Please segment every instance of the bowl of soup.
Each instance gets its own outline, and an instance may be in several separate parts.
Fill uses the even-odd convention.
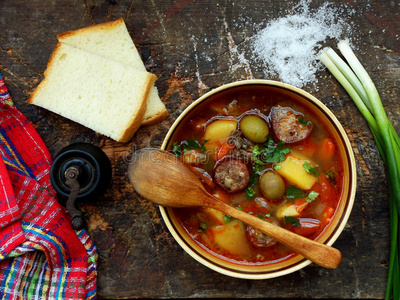
[[[224,85],[207,93],[194,102],[179,116],[166,135],[162,148],[174,154],[195,173],[208,192],[222,201],[240,210],[310,239],[331,246],[341,233],[349,217],[353,205],[356,185],[355,160],[349,140],[339,121],[325,105],[307,92],[287,84],[268,80],[247,80]],[[162,217],[174,238],[185,251],[200,263],[222,274],[238,278],[263,279],[278,277],[301,269],[311,262],[274,239],[234,218],[214,209],[204,207],[182,208],[172,208],[160,207]]]

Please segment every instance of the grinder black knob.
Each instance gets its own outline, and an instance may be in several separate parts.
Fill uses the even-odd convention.
[[[99,148],[91,144],[85,143],[75,143],[63,148],[56,157],[51,168],[50,173],[51,183],[61,199],[61,204],[65,205],[72,219],[71,224],[75,230],[81,230],[84,226],[83,213],[75,207],[78,201],[85,201],[96,198],[104,193],[111,179],[111,164],[106,154]]]

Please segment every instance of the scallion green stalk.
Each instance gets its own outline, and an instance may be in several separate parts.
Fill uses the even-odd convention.
[[[347,41],[340,41],[338,44],[338,48],[362,83],[365,90],[368,96],[369,101],[372,107],[373,113],[384,145],[384,149],[387,157],[387,166],[389,178],[392,184],[393,194],[397,207],[397,210],[400,211],[400,188],[399,171],[397,167],[395,151],[394,145],[392,141],[391,124],[386,114],[378,92],[372,80],[351,49]]]
[[[345,89],[348,93],[368,123],[379,151],[385,163],[388,173],[389,191],[391,243],[387,285],[385,299],[400,299],[400,260],[399,246],[400,240],[399,236],[400,192],[400,139],[389,120],[387,116],[377,90],[374,84],[368,74],[359,61],[350,47],[347,41],[342,41],[338,43],[338,47],[344,57],[347,61],[348,65],[331,49],[325,49],[319,58]]]

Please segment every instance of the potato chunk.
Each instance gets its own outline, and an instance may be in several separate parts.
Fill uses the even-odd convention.
[[[316,177],[310,174],[305,170],[303,166],[304,162],[309,160],[302,159],[292,156],[288,156],[283,162],[276,164],[282,167],[276,172],[280,175],[299,188],[303,190],[309,190],[316,183],[317,179]]]
[[[224,225],[220,226],[213,227],[212,229],[215,236],[215,244],[221,248],[226,250],[236,255],[250,255],[250,248],[246,236],[246,226],[240,221],[233,218],[230,222]]]
[[[276,217],[280,219],[282,219],[286,216],[287,217],[298,217],[300,214],[297,210],[295,205],[292,203],[285,203],[281,205],[280,205],[277,210],[276,213]]]
[[[237,121],[232,119],[220,119],[222,120],[217,120],[211,123],[206,127],[204,139],[208,141],[217,141],[230,136],[231,132],[237,128]]]
[[[215,152],[217,148],[221,146],[228,138],[231,134],[232,131],[237,129],[237,121],[232,119],[222,119],[214,121],[208,125],[205,130],[204,140],[208,141],[204,145],[207,151]]]

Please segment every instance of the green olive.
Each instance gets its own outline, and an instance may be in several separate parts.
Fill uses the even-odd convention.
[[[262,143],[266,141],[269,134],[269,128],[267,122],[259,116],[255,115],[247,115],[241,119],[240,126],[241,131],[242,131],[244,136],[249,140],[255,143]]]
[[[285,192],[285,185],[284,181],[281,176],[276,173],[272,171],[267,171],[262,175],[260,179],[259,184],[261,191],[265,197],[271,200],[278,200],[282,198]]]

